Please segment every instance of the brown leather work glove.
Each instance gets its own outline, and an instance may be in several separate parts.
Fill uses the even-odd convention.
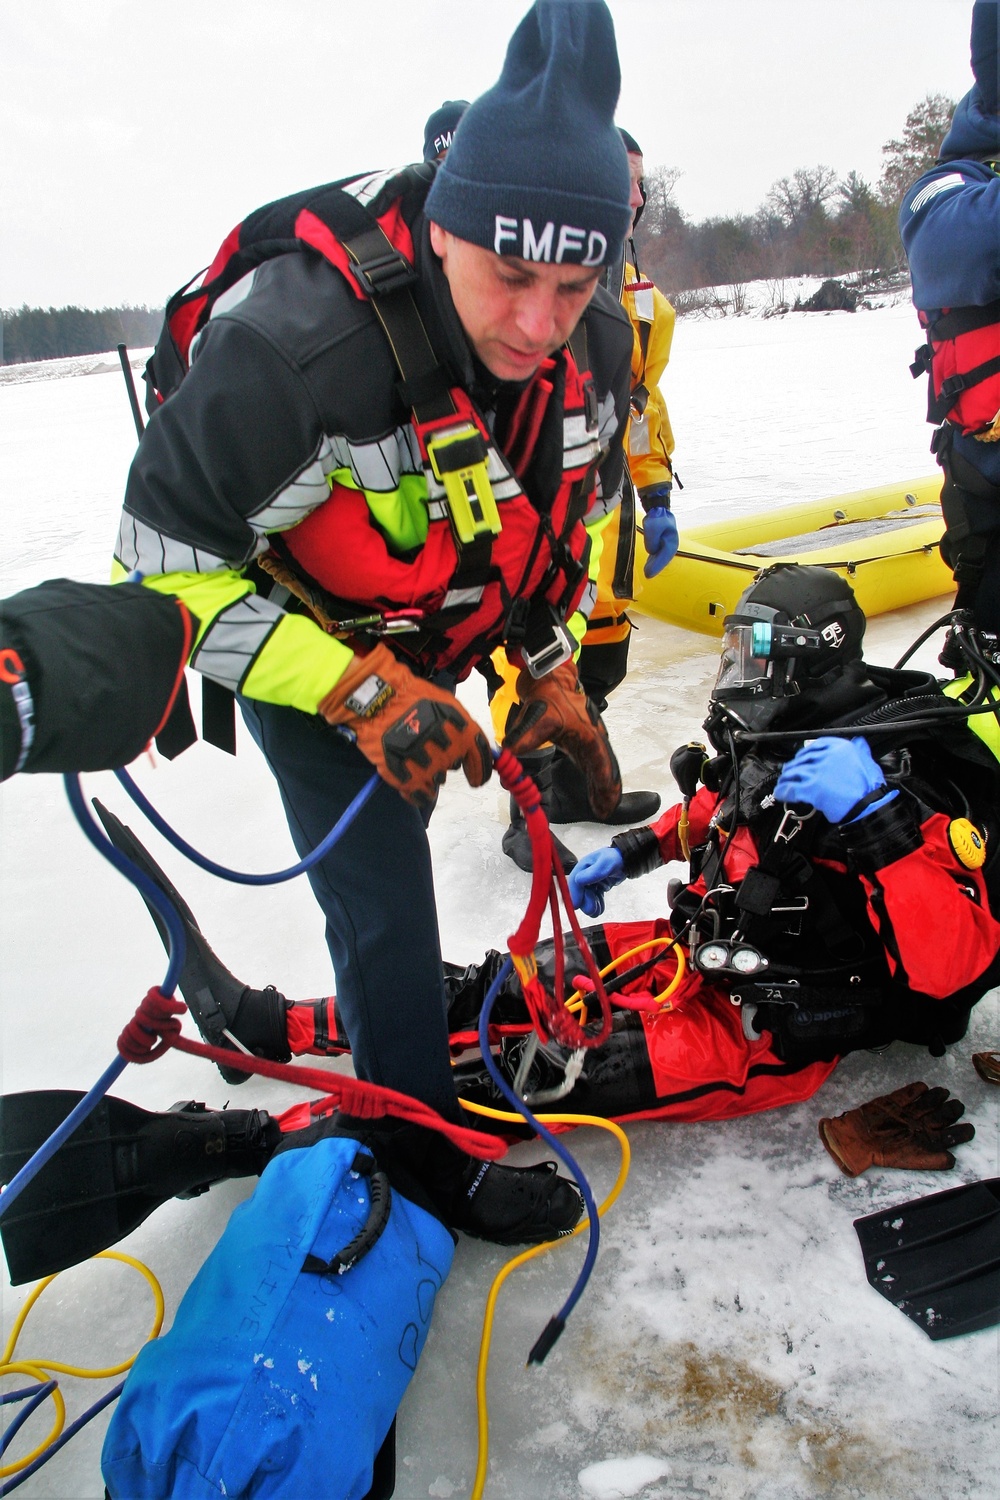
[[[620,771],[601,716],[582,690],[574,661],[566,661],[544,676],[536,679],[525,669],[519,673],[516,686],[519,704],[508,725],[503,744],[516,755],[532,751],[551,740],[565,751],[585,776],[589,801],[595,816],[604,819],[618,806],[622,792]]]
[[[386,782],[418,808],[432,807],[447,772],[461,765],[469,785],[482,786],[492,775],[492,755],[485,735],[452,693],[417,677],[382,644],[366,655],[356,655],[343,676],[320,704],[318,712],[330,724],[343,727]]]
[[[976,1132],[971,1124],[956,1124],[966,1107],[941,1086],[930,1090],[924,1082],[914,1082],[831,1119],[825,1118],[819,1121],[819,1134],[824,1145],[845,1174],[854,1178],[873,1165],[916,1170],[947,1170],[956,1164],[949,1148],[971,1140]]]

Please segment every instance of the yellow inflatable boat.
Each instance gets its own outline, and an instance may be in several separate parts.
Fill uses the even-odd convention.
[[[849,580],[866,615],[874,615],[955,590],[952,575],[940,557],[938,545],[944,526],[939,499],[942,480],[940,474],[905,484],[891,485],[690,528],[681,525],[681,545],[672,563],[655,578],[644,581],[634,606],[639,612],[709,634],[721,635],[724,619],[758,570],[780,561],[823,566],[839,572]],[[641,536],[637,540],[636,576],[641,578],[646,557]]]

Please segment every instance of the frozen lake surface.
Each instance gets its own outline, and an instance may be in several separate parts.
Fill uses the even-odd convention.
[[[1000,1172],[999,1095],[974,1075],[970,1052],[1000,1045],[1000,1010],[995,992],[978,1005],[970,1035],[941,1060],[909,1046],[850,1057],[811,1102],[723,1124],[630,1126],[634,1165],[623,1196],[604,1222],[601,1255],[589,1290],[545,1366],[524,1369],[528,1349],[565,1295],[583,1253],[577,1242],[516,1273],[502,1291],[490,1370],[491,1462],[486,1500],[705,1497],[711,1500],[992,1500],[1000,1491],[1000,1331],[935,1344],[867,1286],[852,1219],[890,1204]],[[922,389],[907,374],[918,332],[912,309],[900,302],[875,312],[679,322],[665,388],[678,443],[680,525],[932,473]],[[119,1029],[165,966],[159,943],[135,893],[91,851],[73,822],[58,778],[20,777],[1,790],[2,1088],[88,1087],[112,1058]],[[58,371],[64,378],[0,379],[0,486],[8,524],[0,584],[3,594],[62,573],[100,581],[106,573],[134,436],[119,371]],[[475,1369],[483,1302],[504,1251],[462,1239],[418,1371],[399,1413],[397,1500],[467,1496],[476,1470]],[[301,883],[251,892],[215,881],[181,860],[135,813],[109,775],[85,783],[133,825],[188,898],[219,955],[252,984],[275,983],[292,998],[327,992],[332,982],[319,911]],[[235,762],[199,744],[172,765],[139,763],[135,777],[169,820],[215,858],[244,869],[278,868],[293,855],[274,786],[253,746],[244,738]],[[507,799],[492,785],[477,793],[452,776],[431,827],[444,954],[466,962],[503,943],[523,913],[529,881],[499,852]],[[640,618],[627,681],[607,715],[628,787],[656,786],[669,803],[668,754],[698,733],[718,657],[713,641]],[[820,1147],[815,1121],[919,1077],[963,1098],[978,1132],[951,1175],[875,1171],[849,1181]],[[33,1313],[18,1351],[87,1365],[121,1358],[143,1339],[151,1315],[144,1285],[119,1267],[97,1261],[64,1274]],[[169,1317],[248,1184],[227,1183],[194,1202],[171,1201],[123,1244],[161,1278]],[[158,1110],[182,1098],[282,1109],[294,1090],[255,1080],[236,1092],[199,1061],[172,1054],[154,1067],[128,1069],[114,1092]],[[26,1500],[100,1498],[101,1417],[20,1489]],[[946,599],[877,619],[869,626],[868,657],[889,663],[947,604]],[[664,909],[669,869],[611,893],[607,916],[627,921]],[[571,1144],[600,1197],[615,1178],[616,1146],[601,1132],[578,1132]],[[560,829],[577,853],[608,842],[599,827]],[[2,1283],[4,1326],[8,1329],[26,1293]],[[488,724],[479,678],[462,695]],[[73,1415],[95,1396],[66,1381]]]

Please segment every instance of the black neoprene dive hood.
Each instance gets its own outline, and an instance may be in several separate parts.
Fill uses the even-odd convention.
[[[796,721],[822,725],[834,711],[843,711],[841,678],[850,664],[861,664],[866,620],[849,584],[840,575],[822,567],[780,563],[764,571],[741,596],[732,615],[726,616],[720,667],[705,728],[719,749],[716,734],[727,720],[732,727],[763,731],[793,708]],[[801,627],[804,644],[800,654],[788,646],[772,652],[760,647],[762,627]],[[857,667],[848,675],[854,684],[864,672]]]

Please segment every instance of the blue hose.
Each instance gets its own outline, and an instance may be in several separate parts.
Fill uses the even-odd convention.
[[[306,872],[323,859],[340,838],[379,786],[380,778],[377,772],[368,780],[324,839],[297,864],[277,872],[258,874],[238,872],[217,863],[193,848],[167,823],[148,800],[125,769],[121,768],[115,772],[117,779],[133,801],[158,831],[180,852],[193,862],[208,872],[235,883],[254,886],[282,883]]]
[[[512,961],[508,956],[487,993],[479,1017],[479,1045],[488,1072],[502,1094],[542,1140],[550,1147],[570,1171],[583,1196],[590,1225],[589,1242],[584,1262],[569,1297],[536,1344],[529,1357],[529,1362],[540,1363],[553,1345],[584,1290],[595,1265],[600,1243],[600,1222],[597,1208],[589,1183],[574,1158],[557,1137],[546,1128],[515,1093],[497,1067],[490,1050],[488,1028],[493,1007],[504,982],[512,970]]]

